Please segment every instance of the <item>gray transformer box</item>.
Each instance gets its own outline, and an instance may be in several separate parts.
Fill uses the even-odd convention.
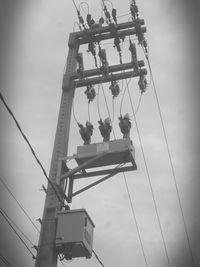
[[[71,210],[59,211],[57,215],[58,215],[57,227],[56,238],[56,246],[59,253],[63,253],[66,259],[69,260],[73,258],[80,257],[84,257],[89,258],[92,256],[93,236],[93,230],[95,226],[85,209],[74,209],[76,210]]]

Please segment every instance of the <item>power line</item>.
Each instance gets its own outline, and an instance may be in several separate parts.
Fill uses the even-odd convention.
[[[90,116],[91,118],[90,113],[90,103],[88,101],[88,119],[90,123],[91,121]]]
[[[125,94],[128,88],[127,84],[128,86],[131,80],[131,77],[128,82],[126,80],[126,87],[124,88],[121,100],[120,107],[120,116],[122,113],[122,106],[124,99]]]
[[[112,124],[114,121],[115,113],[115,109],[114,100],[115,100],[113,96],[112,103],[113,112],[112,116],[113,114],[112,119]]]
[[[101,260],[100,260],[98,256],[93,249],[92,251],[94,254],[96,258],[100,264],[100,265],[104,267],[104,265]]]
[[[174,182],[178,200],[179,205],[183,222],[184,226],[184,228],[187,240],[188,246],[190,253],[193,265],[194,266],[196,266],[192,250],[190,242],[189,233],[188,235],[187,227],[183,210],[180,197],[177,181],[175,173],[174,164],[173,166],[172,158],[169,146],[169,144],[166,132],[163,118],[159,100],[155,84],[151,66],[148,55],[146,54],[145,54],[148,64],[150,72],[153,85],[154,92],[156,99],[157,104],[162,127],[163,132],[167,150],[168,155],[172,172],[172,174]]]
[[[135,111],[135,116],[139,110],[142,98],[142,95],[144,94],[140,94],[140,96],[137,107]]]
[[[79,123],[76,117],[74,107],[74,99],[73,101],[72,108],[73,116],[77,124],[79,124]]]
[[[29,248],[27,244],[25,242],[17,232],[13,226],[10,222],[9,220],[2,210],[1,208],[0,211],[0,212],[6,221],[17,236],[29,252],[34,260],[36,258],[35,256]]]
[[[97,101],[97,106],[99,118],[101,119],[100,109],[99,104],[99,98],[100,90],[100,86],[98,83],[98,88]]]
[[[29,242],[33,247],[34,245],[33,243],[28,237],[17,225],[11,218],[12,217],[9,217],[7,213],[1,208],[0,207],[0,211],[2,211],[8,219],[18,230],[25,238],[28,242],[29,240]]]
[[[15,122],[15,123],[23,138],[25,140],[29,147],[34,157],[38,164],[41,168],[45,177],[48,181],[55,193],[58,199],[63,206],[63,201],[58,194],[52,182],[48,177],[46,172],[42,164],[36,155],[36,154],[28,139],[24,133],[23,132],[18,122],[13,113],[7,104],[1,92],[0,93],[0,98],[5,106],[7,110]]]
[[[73,3],[78,13],[78,11],[79,11],[77,6],[74,0],[72,0]]]
[[[1,177],[0,176],[0,180],[3,185],[6,189],[16,202],[25,215],[29,220],[36,230],[39,232],[39,230],[28,214],[23,207],[19,202],[11,191],[8,187],[6,183],[5,183]]]
[[[145,155],[143,146],[142,141],[140,134],[139,129],[136,118],[136,116],[134,115],[134,116],[135,123],[138,136],[141,148],[142,153],[145,166],[147,175],[150,188],[154,204],[154,206],[156,213],[157,218],[159,225],[160,230],[163,242],[164,247],[167,260],[169,267],[171,266],[170,263],[168,254],[167,249],[163,232],[161,222],[159,216],[158,210],[156,202],[152,185],[148,168]],[[131,103],[133,113],[135,114],[134,110],[133,106]],[[127,79],[126,81],[127,86],[128,88]],[[130,93],[128,89],[129,94],[130,96]]]
[[[20,208],[26,216],[37,231],[40,232],[39,230],[30,217],[23,207],[19,202],[11,191],[8,187],[6,183],[5,183],[1,177],[0,176],[0,180],[5,188],[6,188],[9,193],[13,198],[16,202]],[[19,230],[18,226],[12,221],[12,222],[18,229]],[[29,240],[32,245],[34,245],[30,240]],[[62,262],[60,263],[64,266],[65,266]],[[9,218],[10,220],[12,219],[10,218]],[[8,215],[7,216],[8,218]]]
[[[128,185],[125,174],[123,171],[123,175],[125,183],[126,188],[128,195],[131,208],[133,216],[137,231],[140,243],[142,249],[142,253],[145,261],[145,265],[148,266],[147,259],[145,253],[143,244],[139,228],[136,216],[134,209],[132,200],[128,186]]]
[[[11,265],[8,261],[4,256],[0,254],[0,259],[6,266],[7,267],[11,267]]]

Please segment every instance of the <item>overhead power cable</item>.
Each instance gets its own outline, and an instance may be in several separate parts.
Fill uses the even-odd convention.
[[[77,11],[78,13],[79,11],[79,10],[74,0],[72,0],[73,3]]]
[[[34,255],[26,243],[21,237],[10,222],[6,215],[5,214],[2,210],[1,208],[0,211],[0,212],[3,217],[6,221],[17,236],[29,252],[34,260],[35,259],[36,259],[35,255]]]
[[[98,84],[98,88],[97,101],[97,107],[98,111],[99,119],[101,119],[100,109],[99,104],[99,100],[100,88],[100,84]]]
[[[133,204],[130,193],[128,185],[125,174],[123,171],[123,176],[126,188],[127,191],[130,204],[132,213],[133,215],[133,217],[136,227],[139,239],[142,250],[142,252],[144,259],[146,267],[148,267],[147,259],[145,253],[143,244],[139,228],[138,223],[136,217],[136,215],[134,209]],[[118,164],[117,168],[119,166]]]
[[[55,194],[62,205],[63,205],[63,201],[58,194],[52,182],[48,177],[46,172],[42,164],[38,158],[35,152],[28,139],[22,130],[18,122],[10,108],[8,106],[1,92],[0,93],[0,98],[1,100],[5,106],[7,110],[13,119],[24,140],[25,140],[28,145],[30,149],[32,154],[40,167],[41,168],[44,175],[47,180],[55,193]]]
[[[131,80],[131,77],[128,82],[126,80],[126,85],[123,92],[120,105],[120,116],[122,113],[122,105],[124,100],[125,94],[128,88],[127,85],[129,85],[129,84]]]
[[[129,200],[132,212],[134,221],[136,226],[137,231],[140,243],[142,249],[142,253],[144,258],[146,267],[148,267],[147,259],[145,253],[143,244],[139,228],[136,216],[134,209],[132,200],[129,189],[125,174],[123,171],[123,175],[126,188],[128,195]]]
[[[134,117],[134,119],[138,136],[141,148],[143,158],[146,170],[147,175],[150,188],[154,204],[154,206],[158,222],[163,243],[166,256],[166,257],[168,264],[169,267],[171,266],[170,263],[169,257],[165,240],[160,219],[156,202],[154,194],[153,186],[152,185],[150,176],[149,172],[145,155],[142,140],[140,134],[139,128],[137,122],[135,114]],[[132,106],[133,115],[135,112],[133,106],[134,105],[130,105]],[[128,88],[128,86],[127,81],[126,79],[126,84]],[[129,95],[130,93],[128,89]]]
[[[139,110],[142,98],[142,95],[144,94],[140,94],[140,96],[137,107],[135,111],[135,116]],[[134,116],[134,115],[133,114],[133,116]]]
[[[19,227],[11,218],[12,217],[8,216],[8,214],[1,208],[0,207],[1,214],[3,211],[4,214],[7,218],[12,224],[16,229],[17,227],[17,229],[29,243],[33,246],[35,245],[33,243],[30,239]]]
[[[165,127],[162,113],[160,103],[158,96],[156,87],[153,75],[151,66],[148,55],[146,54],[145,54],[148,64],[150,72],[155,96],[158,108],[160,118],[163,132],[167,150],[168,155],[170,163],[172,174],[174,182],[178,200],[179,205],[183,222],[184,226],[184,228],[187,240],[188,246],[190,253],[192,261],[192,263],[194,267],[196,266],[192,250],[190,242],[190,238],[188,233],[187,228],[186,222],[182,206],[181,201],[179,190],[175,173],[175,171],[174,167],[170,150],[169,145],[169,144]]]
[[[73,101],[72,108],[73,116],[77,124],[79,124],[79,123],[76,117],[74,107],[74,99]]]
[[[94,250],[92,250],[93,253],[100,264],[100,265],[104,267],[104,265],[101,260],[100,260],[98,256]]]
[[[27,213],[23,207],[19,202],[12,192],[11,191],[7,185],[0,176],[0,180],[1,182],[8,192],[16,202],[17,204],[23,212],[25,215],[29,220],[36,230],[39,232],[39,230],[33,221],[30,217],[28,213]]]
[[[5,267],[12,267],[10,263],[8,261],[4,256],[0,254],[0,263],[3,262],[1,263],[6,264],[5,265]],[[2,267],[4,267],[4,265],[3,266],[0,264],[0,266]]]

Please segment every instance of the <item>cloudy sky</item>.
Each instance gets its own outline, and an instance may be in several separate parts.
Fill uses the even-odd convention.
[[[77,19],[75,9],[71,0],[40,0],[34,1],[16,0],[0,1],[0,88],[4,97],[17,118],[46,170],[49,170],[60,102],[63,72],[68,51],[67,45],[69,33],[79,28],[73,26]],[[200,187],[199,174],[199,117],[198,34],[198,17],[200,9],[197,1],[173,0],[138,1],[140,17],[145,19],[147,30],[146,36],[150,49],[150,60],[161,107],[183,210],[191,247],[196,266],[200,266],[200,234],[199,191]],[[151,84],[143,96],[137,116],[137,120],[142,140],[148,168],[170,262],[172,267],[193,267],[184,228],[173,177],[167,152],[153,87]],[[95,224],[94,249],[105,266],[116,267],[146,266],[144,260],[124,181],[122,175],[118,175],[74,198],[71,208],[86,208]],[[0,107],[0,176],[35,222],[40,227],[36,219],[42,217],[45,194],[40,190],[43,183],[46,187],[46,180],[11,118],[1,102]],[[137,170],[126,175],[131,197],[139,228],[146,258],[149,266],[160,267],[168,266],[156,213],[135,125],[133,118],[131,136],[135,147]],[[2,217],[0,215],[0,254],[7,258],[11,266],[20,267],[35,266],[29,253]],[[1,183],[0,190],[0,206],[24,232],[36,246],[40,236]],[[74,101],[74,110],[78,121],[84,124],[88,117],[87,100],[84,96],[84,88],[77,88]],[[75,120],[72,115],[69,148],[69,156],[76,152],[76,147],[82,143]],[[93,142],[101,142],[101,137],[98,131],[98,119],[97,104],[95,100],[90,106],[90,118],[95,127]],[[104,44],[110,65],[119,63],[118,53],[113,49],[112,41],[108,41]],[[90,12],[97,21],[101,15],[101,0],[87,0]],[[79,267],[101,266],[93,256],[91,260],[75,259],[68,265]],[[119,16],[129,13],[129,1],[112,0]],[[117,124],[122,93],[115,102],[114,127],[117,138],[122,138]],[[136,108],[139,97],[139,91],[136,80],[130,82],[130,89],[133,102]],[[122,105],[122,113],[132,113],[130,102],[126,93]],[[86,68],[94,68],[93,58],[86,52],[87,48],[83,47]],[[99,96],[102,119],[108,115],[101,90]],[[130,60],[127,41],[123,46],[123,58],[126,63]],[[112,99],[107,85],[104,86],[112,115]],[[144,59],[142,52],[138,48],[138,59]],[[129,16],[120,17],[120,22],[128,21]],[[84,17],[87,10],[86,4],[82,13]],[[84,182],[77,183],[76,188],[82,186]],[[76,0],[77,6],[82,1]],[[26,240],[30,249],[32,245]],[[107,3],[110,9],[111,4]]]

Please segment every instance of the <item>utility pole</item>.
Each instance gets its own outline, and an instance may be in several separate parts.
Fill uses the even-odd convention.
[[[77,71],[77,58],[80,45],[85,44],[94,43],[98,44],[103,40],[112,39],[116,37],[121,38],[132,35],[136,35],[138,30],[138,22],[141,33],[145,32],[147,28],[140,26],[144,24],[144,20],[138,20],[136,21],[117,24],[112,23],[108,26],[91,29],[73,33],[70,34],[68,45],[69,49],[67,60],[66,69],[63,79],[62,94],[59,114],[55,139],[51,163],[49,177],[52,184],[48,183],[46,197],[43,214],[42,222],[35,267],[57,267],[58,252],[55,245],[57,222],[57,213],[62,209],[64,201],[71,202],[73,196],[77,195],[79,192],[73,194],[73,179],[69,179],[69,192],[71,195],[66,196],[65,191],[64,178],[68,177],[71,178],[79,170],[84,168],[87,164],[91,164],[92,160],[89,161],[79,167],[75,170],[70,172],[64,164],[60,165],[60,159],[67,157],[68,148],[71,113],[75,89],[79,87],[108,82],[144,75],[146,75],[146,69],[142,68],[145,62],[141,61],[133,62],[111,66],[106,66],[106,74],[103,68],[97,68],[92,70],[82,71],[81,75]],[[116,170],[112,173],[106,170],[101,172],[107,175],[102,181],[116,174]],[[59,182],[59,187],[57,179],[60,174],[62,179]],[[83,176],[87,176],[86,172],[83,172]],[[62,174],[67,172],[67,175]],[[86,187],[81,192],[87,189]],[[125,171],[121,169],[120,172]],[[127,171],[131,169],[126,169]]]

